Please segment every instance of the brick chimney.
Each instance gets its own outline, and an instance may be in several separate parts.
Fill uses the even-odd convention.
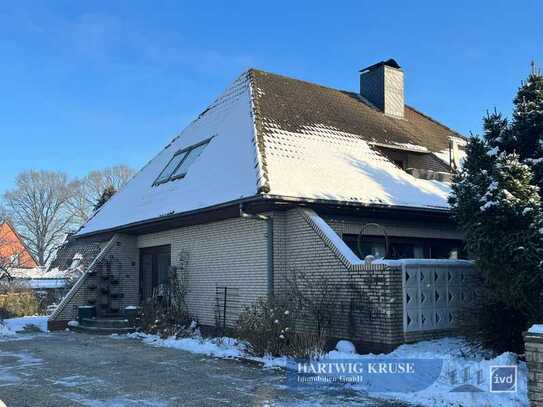
[[[402,118],[404,117],[404,75],[403,71],[397,62],[393,59],[380,62],[360,70],[360,94],[376,107],[387,115]]]

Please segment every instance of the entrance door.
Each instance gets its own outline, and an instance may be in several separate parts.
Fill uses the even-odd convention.
[[[168,284],[168,271],[171,264],[171,245],[166,245],[140,249],[140,297],[143,303],[144,301],[153,296],[153,291],[158,288],[161,284]]]

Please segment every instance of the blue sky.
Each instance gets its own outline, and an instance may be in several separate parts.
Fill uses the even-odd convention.
[[[408,103],[464,134],[480,131],[481,117],[488,108],[510,114],[512,96],[526,75],[532,58],[543,64],[543,35],[539,18],[543,13],[543,3],[535,1],[465,1],[445,2],[425,1],[392,3],[371,1],[333,2],[301,1],[235,2],[141,1],[3,1],[0,5],[0,146],[0,193],[11,187],[17,173],[29,168],[67,171],[71,176],[81,176],[91,170],[122,163],[140,168],[243,71],[253,67],[352,91],[358,88],[358,69],[389,57],[395,57],[406,72],[406,99]]]

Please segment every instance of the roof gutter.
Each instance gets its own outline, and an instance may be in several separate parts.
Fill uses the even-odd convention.
[[[450,208],[440,207],[425,207],[421,206],[419,207],[403,205],[396,205],[358,202],[359,201],[346,201],[312,198],[301,198],[288,196],[267,194],[262,196],[269,200],[274,200],[302,204],[320,204],[337,205],[349,207],[355,207],[372,209],[381,209],[416,212],[427,212],[445,214],[450,214],[451,212]]]
[[[320,204],[342,206],[354,208],[361,208],[391,210],[409,212],[422,212],[446,215],[450,215],[450,209],[441,207],[420,207],[391,205],[385,204],[365,203],[354,201],[336,201],[327,199],[309,198],[301,198],[288,196],[268,194],[260,194],[198,209],[189,211],[171,214],[159,217],[131,223],[110,228],[97,230],[86,233],[77,233],[72,237],[76,238],[87,237],[100,234],[122,232],[134,228],[148,225],[159,222],[167,221],[204,212],[216,210],[237,205],[261,201],[273,201],[300,205],[305,206],[313,204]],[[85,231],[84,227],[79,230]],[[257,216],[265,216],[263,215],[254,215]]]
[[[159,222],[163,222],[182,217],[224,208],[239,204],[240,203],[247,203],[262,200],[263,196],[261,194],[239,199],[203,208],[177,213],[170,214],[158,217],[135,222],[110,228],[97,230],[85,233],[77,233],[72,237],[76,238],[87,237],[99,234],[121,232],[126,231],[132,228],[143,226]],[[83,231],[84,227],[79,230]]]
[[[254,219],[258,220],[265,221],[267,226],[267,290],[269,299],[273,298],[274,292],[274,271],[273,240],[273,217],[269,215],[255,214],[250,214],[245,212],[243,208],[243,203],[239,203],[239,213],[241,218],[250,219]]]

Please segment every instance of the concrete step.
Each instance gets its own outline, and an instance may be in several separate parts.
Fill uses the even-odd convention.
[[[84,326],[100,328],[128,328],[130,327],[128,319],[116,318],[95,318],[89,319],[83,318],[79,326]]]
[[[75,332],[88,334],[99,335],[125,334],[135,332],[137,328],[131,327],[120,328],[112,327],[97,327],[91,326],[80,325],[76,326],[69,326],[70,330]]]

